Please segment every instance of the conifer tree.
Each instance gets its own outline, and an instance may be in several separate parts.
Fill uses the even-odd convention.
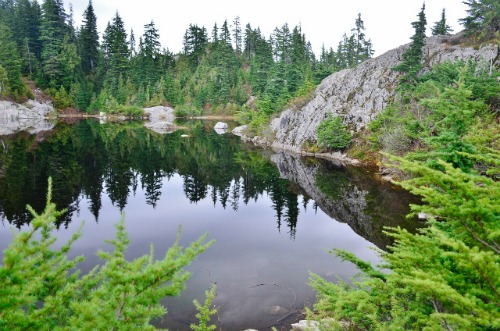
[[[130,34],[129,41],[129,45],[130,53],[129,58],[131,61],[133,57],[134,58],[136,54],[136,44],[135,37],[133,29],[131,29]]]
[[[2,91],[13,95],[18,98],[23,96],[25,91],[24,85],[21,79],[21,62],[18,53],[16,44],[13,40],[10,30],[6,25],[0,22],[0,65],[2,68],[2,72],[3,80],[0,84],[2,87]]]
[[[418,20],[411,23],[415,30],[414,34],[411,38],[412,42],[409,47],[402,56],[404,61],[392,69],[404,74],[400,80],[400,85],[403,89],[411,87],[416,83],[417,75],[421,69],[423,54],[423,49],[425,42],[426,35],[425,35],[427,20],[426,22],[425,9],[425,3],[424,3],[418,15]]]
[[[127,39],[127,35],[125,30],[124,23],[117,11],[111,22],[109,22],[104,33],[102,48],[103,46],[104,55],[108,65],[109,75],[109,79],[117,83],[120,76],[121,77],[125,77],[128,69],[129,55],[129,51]]]
[[[90,0],[88,5],[83,15],[82,25],[80,29],[79,42],[79,47],[83,73],[88,74],[97,68],[99,55],[99,37],[97,29],[97,19],[93,8],[92,1]]]
[[[215,44],[219,41],[219,32],[218,28],[217,23],[214,23],[214,25],[212,29],[211,42]]]
[[[466,0],[462,2],[469,7],[466,11],[468,15],[466,17],[459,20],[464,26],[467,35],[482,38],[490,38],[496,35],[498,36],[500,29],[500,3],[496,0]]]
[[[432,34],[433,35],[450,35],[453,30],[452,29],[446,22],[446,18],[445,9],[443,8],[441,16],[441,20],[437,22],[435,22],[435,25],[431,28]]]
[[[43,63],[42,65],[44,74],[47,78],[47,83],[50,83],[54,87],[58,85],[61,79],[60,54],[64,38],[69,31],[68,27],[66,24],[66,16],[62,1],[58,0],[45,0],[42,5],[41,35],[42,45],[43,47],[41,56]]]
[[[237,15],[233,22],[233,38],[235,45],[235,51],[237,56],[241,55],[242,53],[242,30],[241,28],[240,17],[238,16]]]
[[[17,44],[20,51],[23,64],[23,72],[31,76],[37,67],[41,57],[41,52],[42,46],[40,38],[41,10],[37,1],[23,0],[18,0],[16,4],[15,17],[16,23],[14,27],[13,36]]]
[[[73,244],[81,235],[81,228],[60,248],[53,247],[56,240],[54,235],[55,223],[63,213],[57,210],[51,195],[51,181],[49,181],[49,191],[45,210],[39,214],[27,206],[33,218],[29,230],[15,234],[10,246],[6,249],[0,269],[0,304],[1,310],[0,329],[25,330],[77,330],[100,329],[127,330],[155,330],[150,321],[165,315],[166,309],[158,302],[165,297],[178,295],[184,288],[189,275],[185,268],[200,254],[212,245],[214,241],[206,241],[206,234],[185,248],[180,245],[180,230],[174,243],[160,260],[155,260],[152,246],[150,253],[131,261],[125,258],[129,241],[123,218],[116,226],[116,237],[108,242],[114,247],[112,252],[97,251],[102,264],[83,276],[75,270],[84,257],[68,258],[68,252]],[[209,320],[214,311],[209,309],[213,296],[213,291],[204,307],[198,307],[200,314],[200,329],[212,330]]]
[[[231,45],[231,37],[227,20],[225,20],[221,28],[219,39],[224,43],[230,45]]]
[[[372,56],[374,52],[371,41],[370,39],[366,40],[364,32],[365,29],[363,20],[361,18],[361,14],[359,13],[357,18],[355,22],[355,27],[351,30],[353,33],[355,42],[354,51],[354,64],[356,65],[364,61]]]
[[[143,79],[143,83],[152,84],[156,82],[160,73],[159,71],[160,57],[160,47],[159,34],[157,30],[153,21],[152,21],[144,26],[145,31],[144,32],[141,45],[139,49],[139,58],[140,60],[138,64],[142,73]]]

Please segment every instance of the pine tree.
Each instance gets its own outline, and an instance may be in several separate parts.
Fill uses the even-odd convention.
[[[91,0],[83,14],[82,25],[80,29],[79,42],[79,46],[82,70],[84,74],[88,74],[92,72],[97,68],[99,56],[99,37],[97,29],[97,21],[92,4]]]
[[[129,43],[129,59],[131,60],[135,57],[137,52],[136,49],[136,44],[135,37],[133,29],[132,28],[130,32]]]
[[[21,78],[21,62],[18,53],[16,43],[14,42],[9,28],[0,22],[0,65],[2,68],[2,81],[0,81],[1,88],[3,93],[10,94],[18,98],[24,96],[25,88]]]
[[[482,38],[490,38],[496,35],[498,37],[500,29],[500,3],[496,0],[467,0],[462,2],[470,8],[466,10],[468,15],[466,17],[459,20],[464,26],[467,35]]]
[[[221,28],[219,39],[224,43],[230,45],[231,45],[231,37],[227,20],[225,20]]]
[[[125,30],[124,23],[117,11],[110,24],[109,21],[103,36],[103,41],[102,45],[105,58],[107,62],[109,74],[108,79],[112,81],[116,84],[120,77],[125,77],[127,73],[129,62],[129,51],[127,39],[127,35]]]
[[[431,28],[432,34],[433,35],[450,35],[453,30],[452,29],[446,22],[446,18],[445,9],[443,8],[441,16],[441,20],[435,23],[434,27]]]
[[[148,84],[154,84],[159,77],[161,73],[159,72],[160,56],[160,43],[159,39],[160,37],[158,32],[153,21],[149,22],[151,23],[145,25],[144,28],[145,30],[143,35],[142,42],[138,55],[140,59],[139,66],[143,76],[143,83]]]
[[[400,80],[400,86],[404,89],[415,85],[417,80],[417,76],[422,66],[423,50],[426,36],[425,34],[426,28],[425,3],[424,3],[418,15],[418,20],[411,23],[415,30],[415,34],[411,38],[412,42],[409,47],[402,56],[404,61],[392,69],[404,74]]]
[[[357,18],[355,22],[355,27],[351,30],[353,33],[355,42],[354,53],[354,59],[353,63],[356,65],[364,61],[372,56],[374,52],[371,41],[370,39],[366,40],[364,32],[365,29],[363,20],[361,18],[361,14],[359,13]]]
[[[42,45],[40,39],[41,11],[40,6],[37,1],[23,0],[18,0],[16,4],[15,19],[16,23],[14,27],[13,35],[20,51],[23,64],[23,73],[32,76],[39,64],[41,57],[41,53]]]
[[[212,29],[211,42],[215,44],[219,41],[219,32],[218,28],[217,23],[214,23],[214,25]]]
[[[184,54],[188,55],[192,68],[198,66],[200,60],[208,41],[207,31],[205,27],[199,27],[195,25],[190,24],[184,35],[183,47],[184,49]]]
[[[233,22],[233,38],[235,45],[235,51],[237,56],[240,56],[242,53],[242,30],[241,28],[240,17],[238,16],[237,15]]]
[[[62,2],[59,0],[45,0],[42,5],[41,35],[42,45],[42,64],[43,72],[47,79],[47,83],[49,83],[54,87],[59,85],[62,73],[60,67],[59,58],[64,38],[69,31],[68,27],[66,24],[66,16]]]

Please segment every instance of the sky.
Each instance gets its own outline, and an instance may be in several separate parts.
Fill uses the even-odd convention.
[[[206,27],[209,35],[215,22],[220,27],[225,19],[230,23],[239,15],[242,28],[249,22],[253,28],[259,27],[264,35],[268,38],[274,29],[288,23],[290,29],[297,25],[301,25],[302,31],[318,56],[323,43],[327,49],[331,46],[335,50],[344,33],[350,34],[359,12],[364,23],[366,36],[372,41],[376,56],[409,42],[414,32],[411,22],[415,21],[423,3],[423,0],[138,0],[92,0],[99,30],[101,36],[108,21],[110,21],[117,11],[122,18],[128,33],[133,29],[137,41],[144,30],[144,26],[153,20],[159,32],[162,46],[175,53],[182,51],[182,41],[184,33],[191,23]],[[446,9],[447,22],[453,28],[453,32],[459,32],[463,27],[456,21],[466,16],[467,6],[460,0],[426,0],[427,35],[431,35],[430,27],[441,18],[442,8]],[[88,0],[63,0],[68,10],[70,1],[73,7],[74,20],[77,27],[81,24],[83,12],[88,4]]]

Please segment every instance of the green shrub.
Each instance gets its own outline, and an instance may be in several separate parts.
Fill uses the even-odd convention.
[[[402,170],[412,173],[415,178],[401,183],[404,188],[422,197],[424,204],[411,206],[414,213],[422,212],[437,218],[439,222],[433,220],[415,235],[399,228],[386,230],[397,242],[386,252],[379,252],[383,263],[377,268],[350,253],[340,250],[333,250],[341,259],[355,264],[362,273],[350,284],[346,281],[330,282],[316,275],[311,275],[310,283],[317,293],[316,313],[309,317],[316,319],[333,317],[337,323],[335,330],[341,330],[346,322],[351,330],[498,330],[500,326],[499,291],[500,265],[500,184],[488,177],[463,172],[460,168],[454,168],[451,164],[439,161],[441,170],[431,168],[420,162],[413,162],[398,158],[392,158]],[[476,155],[466,155],[471,158],[480,158],[492,168],[499,169],[499,152],[491,157]]]
[[[53,97],[53,101],[55,109],[64,109],[72,106],[73,105],[73,101],[70,95],[62,85],[61,85],[59,89],[59,90],[50,89],[49,92]]]
[[[323,148],[331,150],[341,150],[347,148],[351,142],[352,136],[347,130],[345,126],[343,125],[340,117],[329,114],[327,118],[321,122],[317,129],[317,135],[318,145]]]
[[[164,297],[178,295],[184,288],[190,274],[183,269],[195,258],[213,244],[213,241],[205,242],[206,234],[186,248],[179,246],[179,233],[175,242],[167,251],[163,259],[155,261],[153,247],[150,253],[131,261],[125,259],[126,250],[129,242],[123,219],[116,225],[117,232],[114,240],[108,242],[114,246],[114,252],[99,251],[98,256],[104,261],[103,265],[95,267],[91,272],[82,276],[74,268],[85,259],[81,256],[70,261],[67,257],[72,245],[81,235],[81,229],[64,245],[59,249],[51,248],[57,238],[53,235],[55,219],[62,214],[51,201],[51,182],[49,179],[49,191],[45,210],[40,215],[28,206],[33,218],[29,231],[16,233],[11,243],[4,253],[3,264],[0,269],[0,330],[151,330],[155,328],[148,323],[154,318],[158,318],[165,314],[166,310],[158,301]],[[214,313],[205,309],[200,312],[203,317],[202,322],[207,325],[207,316]]]

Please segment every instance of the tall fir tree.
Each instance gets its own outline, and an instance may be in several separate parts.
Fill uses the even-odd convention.
[[[464,26],[467,35],[479,38],[491,38],[495,36],[498,38],[500,29],[500,2],[497,0],[467,0],[462,2],[469,7],[466,11],[468,16],[459,20]]]
[[[221,28],[219,39],[224,43],[231,45],[231,36],[228,23],[227,20],[225,20]]]
[[[402,55],[403,60],[400,64],[393,68],[393,70],[398,71],[404,74],[401,78],[399,86],[403,89],[410,88],[416,84],[417,80],[417,76],[422,67],[423,51],[426,36],[425,32],[427,23],[425,13],[425,3],[424,3],[418,15],[418,20],[411,23],[415,30],[414,34],[411,38],[412,42],[407,50]]]
[[[433,35],[450,35],[452,31],[453,31],[451,27],[447,24],[446,19],[445,9],[443,8],[440,21],[435,22],[435,25],[431,28],[432,34]]]
[[[127,39],[127,34],[124,26],[124,22],[117,11],[115,16],[107,26],[103,36],[103,41],[102,46],[107,64],[109,74],[107,78],[117,84],[120,77],[125,78],[128,69],[129,61],[129,49]]]
[[[81,66],[84,74],[88,74],[92,72],[97,68],[99,56],[99,37],[97,29],[97,19],[93,8],[92,1],[90,0],[88,5],[83,14],[83,18],[79,36],[79,46],[81,61]]]
[[[355,27],[351,30],[354,36],[355,43],[354,50],[354,64],[356,65],[364,61],[369,58],[373,55],[374,51],[372,47],[372,43],[370,39],[367,40],[364,33],[365,28],[364,26],[364,22],[361,18],[361,14],[359,13],[357,18],[355,22]]]
[[[233,31],[232,29],[233,34],[233,38],[235,46],[235,52],[239,57],[242,53],[242,31],[241,27],[240,18],[239,16],[236,16],[233,22]]]
[[[16,22],[13,33],[16,42],[20,51],[23,64],[23,73],[32,76],[38,68],[41,57],[42,46],[40,38],[41,12],[41,8],[37,1],[23,0],[18,0],[16,4],[15,18]]]
[[[139,50],[139,55],[140,60],[139,64],[143,79],[142,80],[146,85],[155,83],[161,73],[159,69],[160,59],[160,48],[159,33],[153,21],[152,21],[144,26],[144,32],[142,40],[142,44]]]
[[[51,85],[52,87],[56,87],[61,83],[62,74],[60,60],[60,56],[65,36],[69,33],[69,29],[66,23],[66,15],[62,1],[58,0],[45,0],[42,5],[41,33],[42,47],[42,53],[41,55],[43,63],[42,65],[43,73],[46,78],[45,83]]]
[[[0,96],[2,93],[9,94],[17,98],[24,96],[25,88],[21,78],[21,63],[18,52],[16,43],[14,41],[10,30],[8,26],[0,22],[0,69],[1,73],[0,82]]]

